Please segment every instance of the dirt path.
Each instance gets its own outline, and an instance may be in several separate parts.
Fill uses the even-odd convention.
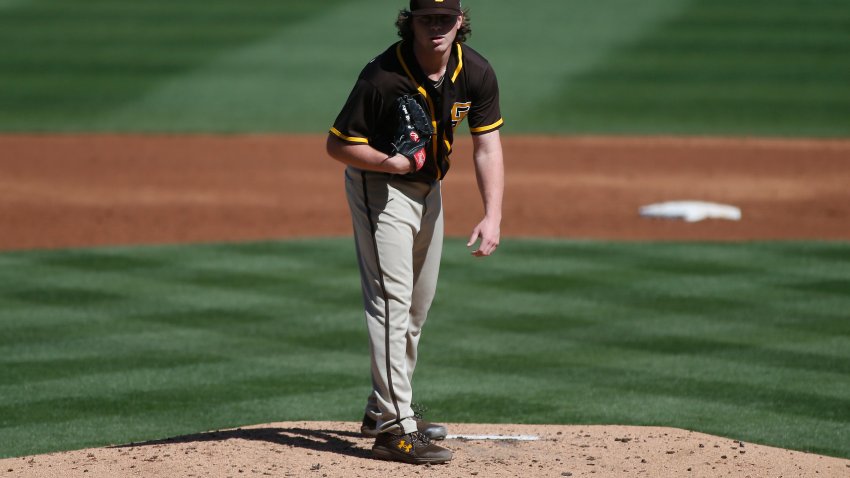
[[[342,166],[324,155],[324,136],[0,136],[0,250],[98,245],[242,240],[352,234],[342,186]],[[505,137],[508,177],[502,235],[507,237],[532,236],[621,239],[850,239],[850,141],[772,140]],[[466,236],[482,212],[471,164],[469,138],[458,140],[453,167],[444,184],[447,230],[449,235]],[[637,208],[652,202],[691,199],[734,204],[742,209],[744,219],[738,222],[718,220],[688,223],[640,218]]]
[[[73,478],[152,477],[336,477],[340,478],[414,476],[441,478],[496,477],[688,477],[698,478],[737,477],[837,478],[850,476],[850,461],[762,446],[683,430],[653,427],[521,425],[491,425],[449,424],[450,433],[468,435],[501,434],[511,436],[536,435],[537,441],[448,439],[444,444],[454,450],[455,459],[447,465],[413,466],[370,459],[371,441],[357,436],[358,424],[341,422],[288,422],[192,435],[160,441],[29,457],[0,460],[0,476]]]
[[[342,166],[323,155],[324,136],[0,136],[0,250],[131,244],[243,240],[351,234],[342,188]],[[850,239],[850,141],[507,137],[505,141],[508,174],[503,229],[505,238],[542,236],[571,238],[744,240],[757,239]],[[447,440],[457,457],[447,466],[413,467],[369,459],[370,441],[356,436],[356,423],[303,422],[260,425],[240,430],[206,433],[149,443],[0,460],[0,477],[240,477],[247,476],[376,477],[420,475],[438,477],[581,477],[850,477],[850,461],[755,445],[676,429],[608,426],[538,426],[452,425],[449,433],[538,435],[539,441],[491,441]],[[444,191],[448,234],[464,237],[482,212],[470,159],[469,138],[459,140]],[[638,207],[650,203],[684,198],[734,204],[744,211],[741,222],[715,220],[693,223],[639,218]]]

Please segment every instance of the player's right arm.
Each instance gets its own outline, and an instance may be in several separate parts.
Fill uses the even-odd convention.
[[[379,128],[380,122],[385,121],[383,113],[384,102],[381,94],[372,82],[367,79],[370,69],[374,64],[370,62],[359,77],[344,106],[329,132],[326,144],[327,153],[333,158],[347,165],[363,170],[397,174],[407,174],[413,170],[411,160],[400,154],[391,155],[377,149],[371,144],[369,139]]]
[[[333,158],[347,165],[363,170],[397,174],[407,174],[414,168],[410,159],[400,154],[389,156],[366,144],[356,144],[347,142],[329,133],[326,144],[327,153]]]

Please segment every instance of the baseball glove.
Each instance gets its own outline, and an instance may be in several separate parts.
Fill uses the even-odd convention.
[[[430,119],[421,106],[412,96],[404,95],[397,100],[399,119],[399,125],[393,146],[396,153],[403,155],[411,160],[411,172],[420,170],[425,165],[426,153],[425,148],[429,143],[434,132]]]

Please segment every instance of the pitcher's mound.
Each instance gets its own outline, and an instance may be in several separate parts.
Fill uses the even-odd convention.
[[[449,435],[496,435],[520,437],[524,440],[447,439],[442,443],[455,452],[454,460],[445,465],[419,466],[374,460],[370,456],[371,440],[360,437],[358,422],[284,422],[183,436],[159,441],[0,460],[0,476],[45,477],[255,477],[394,477],[398,476],[469,477],[707,477],[850,477],[850,461],[752,444],[679,429],[652,427],[536,425],[449,424]]]

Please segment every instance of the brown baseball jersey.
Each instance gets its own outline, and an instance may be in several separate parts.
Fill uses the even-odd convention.
[[[426,162],[422,169],[404,176],[408,179],[429,182],[442,179],[449,169],[455,127],[467,118],[471,134],[478,135],[496,130],[504,124],[499,105],[499,92],[495,73],[486,59],[465,44],[455,43],[443,78],[438,83],[428,79],[416,62],[411,43],[402,41],[395,44],[370,62],[363,70],[329,133],[351,144],[367,144],[388,155],[393,154],[392,142],[398,127],[397,98],[403,95],[413,95],[431,118],[435,133],[428,146]]]

